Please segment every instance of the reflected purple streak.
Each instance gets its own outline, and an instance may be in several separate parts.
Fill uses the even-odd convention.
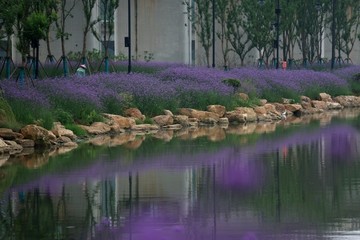
[[[227,222],[219,219],[215,227],[212,216],[206,219],[197,219],[191,216],[184,216],[180,214],[174,215],[174,212],[170,212],[162,210],[154,212],[148,212],[139,216],[131,216],[125,224],[120,227],[114,227],[109,220],[102,220],[98,225],[96,229],[96,240],[103,240],[111,239],[122,240],[128,239],[137,240],[203,240],[207,239],[228,240],[258,240],[263,233],[261,229],[248,230],[253,228],[246,224],[238,226],[228,226]],[[230,229],[237,230],[234,232]]]
[[[166,239],[178,240],[191,239],[189,236],[189,232],[184,225],[178,222],[174,222],[171,218],[170,220],[164,213],[164,215],[155,217],[156,216],[142,216],[134,221],[131,225],[126,227],[127,230],[132,230],[127,234],[131,235],[131,239],[136,240],[168,240]]]
[[[246,159],[246,157],[238,157],[239,160],[236,159],[227,161],[220,165],[217,165],[216,176],[216,182],[223,187],[228,188],[234,190],[244,190],[248,191],[255,190],[264,185],[265,173],[262,162],[255,159],[251,160]]]
[[[14,186],[12,190],[19,190],[23,191],[37,187],[54,190],[62,187],[64,183],[81,183],[89,179],[103,179],[118,175],[125,175],[132,171],[140,172],[152,169],[175,169],[198,168],[215,164],[220,171],[216,174],[218,184],[223,184],[224,186],[243,189],[255,188],[261,186],[264,176],[264,172],[262,168],[261,161],[257,161],[262,154],[270,153],[285,148],[301,145],[308,145],[315,142],[323,142],[324,151],[327,159],[331,157],[338,161],[351,158],[352,154],[355,154],[358,149],[356,143],[360,141],[360,134],[356,129],[347,125],[332,125],[309,132],[298,132],[291,136],[283,138],[262,140],[253,145],[243,145],[234,147],[224,147],[216,152],[203,152],[192,154],[188,154],[179,152],[175,153],[166,153],[160,156],[142,157],[139,159],[134,159],[131,165],[126,161],[121,161],[121,158],[114,161],[108,161],[105,157],[99,158],[97,162],[90,166],[80,170],[76,169],[71,171],[59,174],[51,174],[43,176],[31,182],[18,186]]]

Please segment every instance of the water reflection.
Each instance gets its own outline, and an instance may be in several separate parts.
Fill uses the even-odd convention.
[[[67,162],[67,157],[51,159],[48,164],[49,169],[34,176],[34,171],[17,168],[12,186],[5,191],[0,203],[0,239],[158,239],[327,239],[331,237],[341,238],[351,235],[357,236],[360,225],[360,190],[359,152],[360,136],[359,131],[349,124],[336,123],[323,127],[304,126],[290,131],[263,136],[252,144],[245,144],[236,137],[230,137],[216,143],[206,139],[195,141],[174,140],[167,143],[144,139],[142,145],[135,150],[112,148],[96,148],[97,154],[85,154],[90,148],[81,149]],[[62,163],[82,162],[86,157],[86,164],[56,171],[52,168]]]

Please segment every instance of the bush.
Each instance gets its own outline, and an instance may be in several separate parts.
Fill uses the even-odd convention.
[[[74,123],[74,120],[72,114],[63,110],[64,109],[56,109],[55,112],[55,116],[56,120],[60,122],[64,125],[66,124],[70,124]]]
[[[81,137],[87,136],[87,132],[83,129],[77,125],[75,124],[65,124],[64,126],[65,128],[70,130],[73,131],[73,132],[76,136]]]

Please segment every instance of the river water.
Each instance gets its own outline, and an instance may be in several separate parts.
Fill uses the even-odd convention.
[[[153,135],[138,135],[130,141],[116,142],[116,136],[105,144],[82,144],[76,149],[66,153],[52,156],[48,153],[39,153],[42,157],[32,161],[20,156],[0,168],[0,214],[0,239],[38,239],[165,240],[207,240],[314,239],[360,239],[360,123],[359,113],[341,114],[329,117],[323,117],[307,122],[267,124],[267,129],[263,126],[239,126],[226,130],[205,128],[201,134],[189,131],[172,138]]]

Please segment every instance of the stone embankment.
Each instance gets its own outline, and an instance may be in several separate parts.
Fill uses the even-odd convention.
[[[211,105],[207,107],[207,111],[185,108],[178,109],[178,114],[174,114],[168,110],[164,110],[164,114],[152,118],[153,124],[138,124],[135,122],[143,122],[146,118],[137,108],[126,109],[123,116],[103,113],[105,122],[96,122],[89,126],[79,125],[91,136],[87,139],[91,144],[100,145],[105,142],[109,145],[109,140],[113,134],[122,134],[123,138],[118,138],[117,142],[111,141],[111,145],[120,145],[126,143],[133,148],[138,144],[135,137],[151,133],[156,137],[166,140],[170,140],[175,132],[177,132],[177,136],[181,136],[186,129],[200,129],[201,125],[210,127],[217,126],[231,133],[243,134],[250,133],[251,123],[255,123],[260,126],[276,122],[298,122],[300,116],[309,116],[334,110],[340,110],[344,108],[356,108],[360,107],[360,97],[354,96],[338,96],[333,98],[329,95],[325,93],[320,93],[318,99],[314,100],[302,95],[300,103],[293,103],[293,101],[288,99],[283,99],[283,103],[269,103],[265,100],[261,100],[260,106],[246,107],[238,107],[231,111],[227,111],[225,107],[220,105]],[[50,131],[34,124],[28,125],[24,127],[18,132],[14,132],[12,129],[0,128],[0,152],[4,158],[0,158],[0,166],[12,155],[30,154],[36,148],[41,148],[52,149],[54,154],[56,154],[69,151],[77,147],[79,141],[84,140],[78,138],[71,130],[67,129],[60,123],[56,122]],[[245,100],[249,97],[243,93],[238,95]],[[245,122],[247,127],[238,127],[244,125]],[[201,135],[203,130],[196,133]]]

